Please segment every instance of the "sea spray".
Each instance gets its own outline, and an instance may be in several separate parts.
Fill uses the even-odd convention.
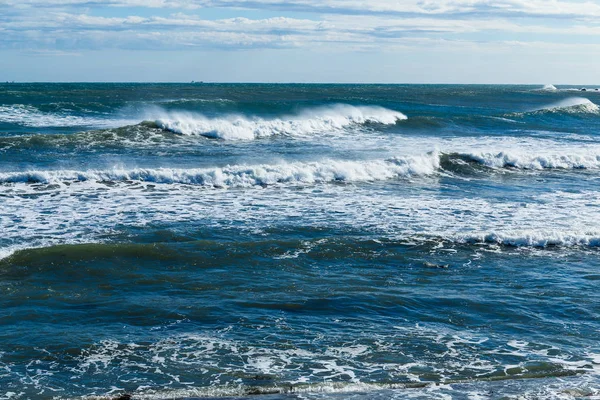
[[[578,113],[597,113],[600,111],[600,107],[588,99],[580,97],[572,97],[547,105],[531,110],[535,112],[569,113],[571,114]]]
[[[200,114],[171,111],[156,119],[156,124],[164,129],[183,135],[200,135],[213,138],[232,140],[244,140],[280,135],[304,136],[319,133],[330,133],[334,131],[339,131],[349,126],[370,123],[389,125],[408,118],[400,112],[376,106],[354,106],[342,104],[337,104],[305,110],[296,115],[269,119],[258,117],[249,117],[238,115],[230,115],[222,117],[212,118]]]
[[[283,400],[353,398],[364,400],[396,398],[589,398],[600,395],[599,319],[600,243],[600,112],[592,112],[599,101],[596,91],[540,91],[540,86],[433,85],[74,84],[0,84],[0,101],[11,121],[0,122],[0,372],[0,396],[16,400],[56,397],[112,399],[126,393],[137,399],[227,396],[249,398],[273,393]],[[77,118],[116,121],[122,117],[134,123],[114,129],[67,125]],[[190,119],[186,132],[166,129],[153,121],[164,118],[179,128],[176,114]],[[569,96],[585,96],[587,101],[558,102]],[[411,118],[396,124],[400,111]],[[516,116],[510,112],[539,109]]]

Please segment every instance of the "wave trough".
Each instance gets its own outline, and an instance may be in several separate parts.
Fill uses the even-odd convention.
[[[600,101],[597,92],[537,86],[437,85],[360,85],[134,84],[0,84],[0,107],[9,107],[14,122],[0,122],[0,304],[2,327],[0,350],[0,399],[52,398],[112,399],[127,394],[136,399],[232,397],[293,399],[490,398],[589,398],[600,394],[600,348],[597,340],[600,269],[600,112],[593,112]],[[118,127],[65,126],[102,118]],[[46,129],[27,128],[35,123],[64,125]],[[132,124],[120,124],[119,118],[135,118]]]

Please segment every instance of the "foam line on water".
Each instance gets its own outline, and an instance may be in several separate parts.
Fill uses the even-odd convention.
[[[441,159],[447,157],[450,163],[464,164],[466,160],[494,169],[511,168],[525,170],[564,169],[600,169],[600,154],[584,151],[577,154],[526,154],[522,152],[499,152],[441,153],[434,151],[424,154],[393,157],[387,159],[365,160],[335,160],[329,159],[312,162],[285,162],[274,164],[242,165],[229,165],[224,167],[188,169],[178,168],[117,168],[102,170],[37,170],[0,172],[0,184],[56,184],[87,181],[102,182],[127,182],[132,181],[162,184],[180,184],[224,188],[243,188],[281,184],[291,185],[336,182],[360,182],[379,181],[416,176],[425,176],[443,172],[460,173],[447,164],[441,165]]]
[[[223,188],[263,186],[278,184],[307,184],[333,182],[357,182],[374,181],[419,175],[434,174],[439,167],[439,155],[432,153],[427,155],[414,157],[410,156],[393,158],[385,160],[357,161],[329,160],[304,163],[300,162],[290,163],[254,165],[249,166],[241,165],[203,169],[175,169],[177,168],[90,170],[83,171],[69,170],[9,172],[0,173],[0,183],[38,183],[51,184],[82,181],[136,181],[169,184],[184,184]]]
[[[77,116],[64,113],[58,113],[42,112],[35,107],[28,105],[17,104],[13,105],[0,105],[0,122],[14,124],[29,127],[39,128],[46,127],[74,127],[78,126],[109,127],[117,127],[136,123],[139,121],[131,120],[104,118],[85,116]]]
[[[285,347],[257,345],[225,334],[186,333],[140,343],[107,339],[86,347],[73,359],[77,364],[60,368],[74,378],[102,374],[106,378],[131,373],[129,383],[135,383],[139,389],[132,392],[135,398],[154,399],[197,398],[281,394],[307,395],[329,393],[371,393],[383,390],[401,390],[400,398],[407,398],[405,389],[424,390],[430,394],[435,391],[455,390],[454,385],[474,385],[479,388],[498,379],[523,382],[532,378],[552,378],[574,376],[589,371],[586,367],[596,355],[588,354],[575,356],[564,349],[542,343],[517,342],[501,335],[484,335],[426,323],[413,325],[399,323],[387,333],[374,338],[365,330],[354,338],[334,334],[319,341],[316,345],[290,342]],[[424,345],[439,347],[445,351],[432,357],[422,357],[420,348]],[[7,372],[28,387],[32,386],[31,376],[12,372],[8,367]],[[40,370],[49,369],[45,361],[53,350],[38,349],[45,359],[35,364]],[[286,321],[282,318],[272,322],[267,322],[263,329],[279,330]],[[166,378],[161,385],[148,385],[147,376]],[[113,398],[124,389],[114,385],[105,398]],[[378,362],[375,355],[384,352],[389,356],[388,361]],[[198,382],[207,371],[209,367],[212,374],[210,381]],[[269,378],[269,383],[249,380],[251,376]],[[71,388],[77,381],[72,378],[63,385]],[[464,378],[465,369],[471,372],[471,378]],[[172,385],[173,380],[187,383],[183,385]],[[498,374],[514,367],[513,373]],[[431,380],[432,371],[438,376],[435,382]],[[345,326],[352,329],[357,327],[350,323]],[[545,367],[539,368],[541,360],[545,361]],[[56,366],[51,364],[52,372],[57,372]],[[243,378],[233,381],[231,375]],[[185,324],[185,319],[174,322]],[[537,366],[534,371],[528,369]]]

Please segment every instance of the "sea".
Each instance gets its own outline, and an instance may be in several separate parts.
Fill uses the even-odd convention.
[[[394,85],[152,83],[0,83],[0,399],[200,399],[217,398],[271,400],[311,399],[600,399],[600,86]]]

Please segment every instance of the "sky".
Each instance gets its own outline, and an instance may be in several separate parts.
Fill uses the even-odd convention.
[[[459,83],[600,84],[600,1],[560,0],[248,0],[0,0],[0,81],[52,81],[259,82]]]

